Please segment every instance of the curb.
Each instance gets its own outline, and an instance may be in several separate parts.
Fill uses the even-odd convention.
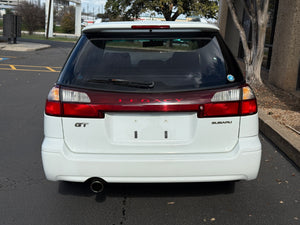
[[[34,43],[20,42],[19,42],[16,44],[7,44],[6,42],[4,43],[0,43],[0,50],[7,51],[17,51],[22,52],[31,51],[35,51],[44,49],[49,48],[52,46],[50,45]]]
[[[259,127],[260,131],[278,147],[281,151],[285,153],[290,160],[292,160],[300,169],[300,136],[287,128],[276,121],[269,115],[266,113],[260,110],[259,115]]]

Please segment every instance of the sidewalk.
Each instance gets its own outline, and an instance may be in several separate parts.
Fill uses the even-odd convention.
[[[17,41],[17,44],[8,44],[6,40],[3,42],[2,43],[0,38],[0,50],[9,51],[17,51],[21,52],[30,51],[35,51],[44,49],[49,48],[52,46],[48,44],[33,43],[27,42],[23,42]],[[74,39],[78,38],[79,37],[74,34],[58,33],[54,33],[53,35],[54,39],[56,37],[60,37]],[[35,35],[45,36],[45,32],[33,32],[34,36]],[[29,34],[29,32],[27,31],[22,31],[22,34]],[[0,30],[0,34],[2,31],[3,30]],[[1,35],[0,37],[1,39]]]
[[[259,115],[259,130],[269,139],[291,160],[300,168],[300,93],[295,91],[294,93],[287,92],[272,85],[268,81],[268,71],[262,69],[261,73],[264,85],[257,88],[252,86],[255,92],[257,98]],[[243,62],[239,61],[240,66],[243,71],[244,68]]]
[[[281,150],[285,153],[287,157],[291,160],[300,168],[300,136],[299,134],[288,127],[284,126],[270,116],[267,112],[263,110],[259,110],[259,127],[261,132],[269,139]]]
[[[51,45],[35,43],[25,42],[21,42],[17,41],[17,44],[9,44],[6,42],[0,42],[0,50],[7,51],[17,51],[21,52],[30,51],[35,51],[43,49],[50,48],[51,46]]]

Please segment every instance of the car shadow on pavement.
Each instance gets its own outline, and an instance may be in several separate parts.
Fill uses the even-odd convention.
[[[207,196],[225,194],[230,194],[234,193],[235,189],[235,182],[218,182],[196,183],[178,183],[156,184],[129,184],[125,183],[119,184],[106,184],[103,192],[96,194],[91,191],[87,182],[83,183],[68,182],[62,181],[64,182],[59,182],[59,188],[58,192],[63,195],[85,196],[86,197],[96,196],[96,202],[104,202],[107,197],[128,197],[132,198],[153,197],[182,197],[203,196]]]

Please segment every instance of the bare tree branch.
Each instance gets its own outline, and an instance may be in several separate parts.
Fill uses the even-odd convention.
[[[262,19],[265,21],[263,21],[266,26],[267,24],[267,22],[269,18],[268,12],[269,0],[264,0],[266,1],[264,6],[263,11],[264,18]]]
[[[257,10],[261,10],[261,0],[256,0],[257,2],[257,6],[256,4]]]
[[[245,53],[245,57],[247,62],[249,62],[250,58],[250,50],[248,46],[246,34],[244,29],[237,16],[236,10],[232,2],[232,0],[226,0],[230,11],[231,11],[232,18],[240,34],[241,40]]]
[[[263,58],[264,50],[265,36],[266,32],[267,24],[269,17],[268,12],[268,8],[269,0],[266,0],[263,11],[260,11],[259,15],[258,13],[258,38],[258,44],[257,49],[258,47],[257,57],[258,59]]]
[[[252,20],[253,20],[255,15],[254,11],[253,4],[254,3],[250,2],[250,6],[248,6],[247,1],[248,0],[243,0],[244,4],[244,7],[246,12],[250,18]]]
[[[250,51],[250,61],[253,61],[254,58],[256,53],[257,39],[257,20],[255,11],[254,6],[254,2],[252,1],[243,0],[244,6],[244,8],[246,12],[250,19],[252,27],[252,32],[251,43],[252,45]]]
[[[261,24],[262,24],[262,23],[261,19],[264,12],[262,12],[261,4],[261,0],[256,0],[257,2],[257,11],[258,23]]]
[[[268,14],[268,10],[269,0],[243,0],[244,6],[246,12],[249,16],[251,22],[252,34],[251,40],[252,45],[250,50],[247,42],[246,33],[242,25],[239,21],[237,15],[236,10],[233,3],[233,0],[226,0],[234,22],[236,26],[240,33],[241,41],[243,45],[245,58],[244,59],[245,64],[246,68],[246,78],[247,82],[251,82],[255,81],[262,85],[261,75],[260,77],[262,63],[264,54],[264,47],[266,32],[267,24],[269,15]]]
[[[269,0],[265,0],[264,10],[265,14],[268,10],[269,8]]]
[[[175,21],[179,15],[180,15],[178,9],[172,17],[172,21]]]
[[[249,7],[250,11],[254,17],[256,16],[255,9],[255,4],[254,3],[256,2],[250,1],[250,6]]]

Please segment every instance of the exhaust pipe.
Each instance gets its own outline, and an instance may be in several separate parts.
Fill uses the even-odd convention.
[[[91,191],[95,193],[99,193],[103,192],[104,188],[104,184],[103,180],[102,180],[99,178],[95,178],[93,179],[92,179],[90,183],[90,187]]]

